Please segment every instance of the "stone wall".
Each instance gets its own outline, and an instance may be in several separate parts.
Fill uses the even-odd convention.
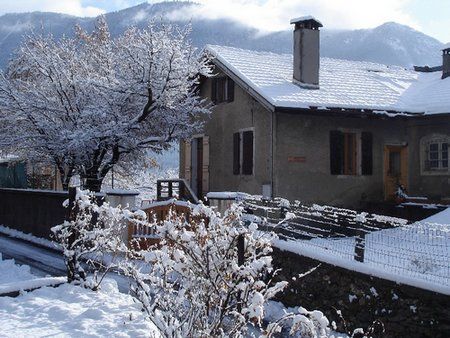
[[[274,266],[281,270],[278,279],[289,280],[290,284],[284,293],[278,296],[278,300],[282,301],[286,306],[302,306],[309,310],[317,309],[325,313],[330,322],[335,321],[337,325],[337,331],[344,332],[347,325],[347,332],[360,327],[365,329],[369,327],[376,321],[383,323],[385,332],[383,334],[380,325],[375,325],[376,329],[371,337],[450,337],[450,297],[440,294],[396,283],[334,266],[288,252],[275,249],[274,254]],[[291,279],[317,266],[320,266],[311,273],[301,278]],[[341,319],[336,310],[341,312]]]

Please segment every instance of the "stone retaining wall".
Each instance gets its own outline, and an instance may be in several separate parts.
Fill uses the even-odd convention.
[[[295,306],[300,305],[309,310],[317,309],[325,313],[330,321],[336,321],[337,331],[345,332],[345,324],[348,332],[360,327],[365,329],[369,327],[376,321],[383,323],[385,332],[381,333],[380,325],[376,325],[376,330],[371,337],[450,337],[450,297],[440,294],[370,276],[334,266],[288,252],[275,249],[273,254],[275,267],[281,270],[278,279],[289,280],[290,284],[286,291],[277,298],[287,306]],[[294,280],[291,279],[317,266],[319,267],[307,276]],[[341,319],[336,310],[341,312]]]

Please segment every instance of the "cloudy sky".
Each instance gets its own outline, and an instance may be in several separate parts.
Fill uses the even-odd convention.
[[[409,25],[444,42],[450,42],[450,0],[444,0],[285,0],[197,0],[204,5],[197,13],[188,13],[193,16],[210,17],[230,17],[235,19],[266,30],[277,30],[290,28],[288,22],[291,17],[312,14],[322,21],[327,28],[343,29],[370,28],[388,21],[393,21]],[[11,12],[42,11],[50,11],[82,16],[92,16],[111,11],[118,10],[138,4],[146,0],[0,0],[0,14]],[[161,2],[156,0],[148,2]]]

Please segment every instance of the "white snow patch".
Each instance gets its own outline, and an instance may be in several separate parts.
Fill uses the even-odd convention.
[[[70,284],[64,284],[56,288],[46,287],[19,296],[15,298],[7,297],[0,297],[0,326],[2,330],[2,335],[9,336],[19,336],[36,337],[49,336],[80,337],[84,336],[97,337],[159,337],[157,330],[144,316],[139,305],[135,303],[130,295],[123,294],[118,291],[116,282],[109,279],[104,281],[102,289],[97,292]]]

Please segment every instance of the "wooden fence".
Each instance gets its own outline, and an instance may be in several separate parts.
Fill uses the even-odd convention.
[[[170,212],[174,212],[178,216],[184,215],[188,221],[191,213],[191,208],[187,203],[173,200],[167,200],[154,203],[145,208],[141,209],[147,214],[147,219],[151,222],[153,221],[160,222],[166,219]],[[147,224],[143,225],[130,223],[128,226],[128,245],[143,250],[147,249],[150,246],[158,243],[160,239],[155,233],[155,229]]]
[[[6,189],[0,189],[0,224],[26,233],[31,233],[36,236],[49,239],[51,232],[50,228],[65,221],[66,211],[62,204],[68,197],[67,191],[52,191],[40,190],[18,189]]]

